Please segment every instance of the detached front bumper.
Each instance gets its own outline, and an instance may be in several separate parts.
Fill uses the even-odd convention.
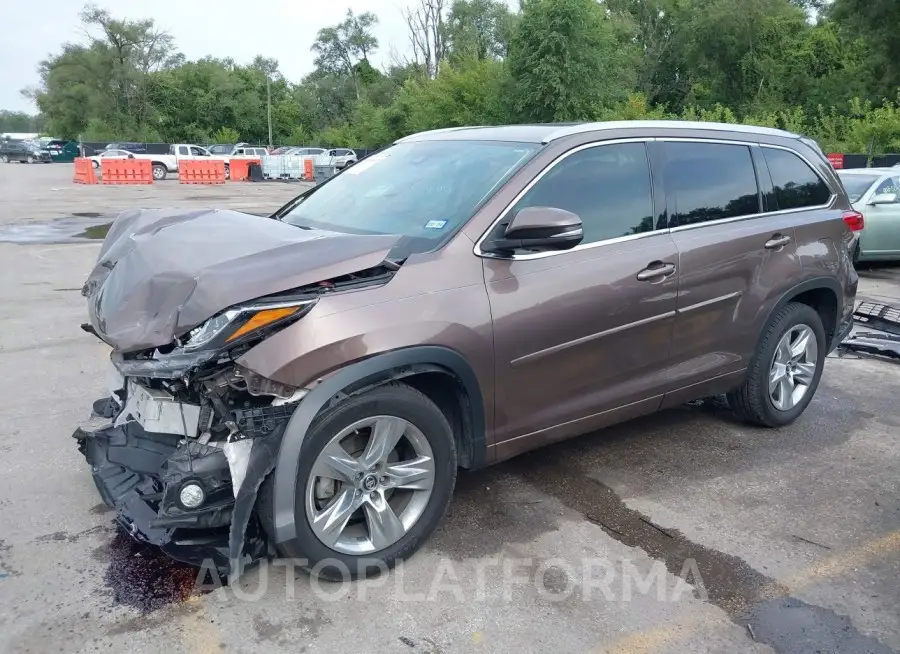
[[[104,502],[115,510],[118,523],[135,539],[158,546],[173,559],[196,566],[213,566],[223,578],[234,571],[232,551],[236,549],[242,566],[266,556],[267,543],[256,521],[248,521],[236,544],[232,537],[232,520],[236,504],[228,461],[222,448],[185,440],[180,435],[147,432],[137,422],[129,421],[117,427],[110,423],[97,429],[78,428],[73,435],[91,468],[94,481]],[[205,491],[205,500],[199,508],[191,510],[180,504],[179,493],[186,483],[199,483]]]

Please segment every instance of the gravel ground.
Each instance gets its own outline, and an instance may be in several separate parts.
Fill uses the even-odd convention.
[[[7,401],[0,433],[0,651],[295,652],[341,651],[419,653],[537,651],[582,652],[900,652],[900,422],[896,410],[900,365],[849,357],[829,359],[815,402],[796,424],[778,431],[752,429],[735,422],[715,401],[688,406],[558,444],[480,472],[461,474],[449,515],[435,537],[409,562],[390,575],[367,583],[321,586],[278,561],[252,569],[237,587],[200,594],[192,593],[193,573],[116,534],[70,434],[102,391],[106,348],[78,328],[86,313],[78,289],[98,253],[96,242],[0,245],[0,395]],[[256,212],[271,211],[298,192],[298,187],[275,183],[186,188],[173,180],[150,187],[76,187],[68,181],[68,166],[0,166],[1,223],[25,226],[81,214],[81,226],[128,206],[228,206]],[[860,294],[900,302],[900,272],[889,267],[865,271]]]

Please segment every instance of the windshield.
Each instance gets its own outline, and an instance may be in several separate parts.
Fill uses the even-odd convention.
[[[843,174],[838,173],[852,204],[860,200],[866,192],[880,177],[879,175]]]
[[[405,237],[408,252],[424,252],[435,248],[461,227],[500,186],[539,150],[540,145],[529,143],[461,141],[402,142],[364,159],[325,184],[310,191],[283,219],[286,223],[332,231],[366,234],[392,234]]]

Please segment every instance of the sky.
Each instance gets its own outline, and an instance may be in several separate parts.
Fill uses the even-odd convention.
[[[158,26],[174,36],[177,48],[190,60],[206,56],[223,57],[229,56],[239,63],[248,63],[258,54],[279,60],[281,73],[295,83],[313,68],[313,55],[309,50],[319,29],[340,23],[349,7],[356,13],[371,11],[380,18],[375,33],[380,45],[372,64],[378,67],[389,62],[390,46],[402,54],[409,54],[407,30],[401,11],[415,0],[222,0],[96,0],[94,4],[107,9],[117,18],[153,18]],[[4,28],[4,37],[0,46],[0,109],[36,113],[36,107],[19,93],[21,89],[38,83],[37,65],[50,54],[59,52],[63,43],[84,41],[84,32],[78,16],[84,4],[79,0],[0,0],[0,23]]]

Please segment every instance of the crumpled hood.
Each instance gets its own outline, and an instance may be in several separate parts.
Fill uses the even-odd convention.
[[[91,324],[101,337],[116,349],[125,352],[164,346],[229,306],[375,266],[382,262],[399,237],[388,235],[357,235],[299,228],[276,220],[228,210],[177,210],[155,209],[123,211],[111,226],[94,267],[81,292],[87,299]]]

